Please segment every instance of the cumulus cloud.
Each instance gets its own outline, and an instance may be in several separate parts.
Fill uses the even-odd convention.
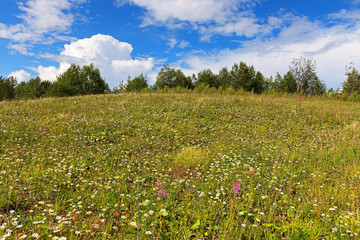
[[[18,70],[20,71],[16,71],[9,74],[8,77],[14,77],[18,82],[22,82],[26,81],[30,79],[31,74],[27,72],[24,70]]]
[[[0,23],[0,38],[8,39],[15,42],[22,43],[51,43],[55,41],[60,41],[69,40],[69,37],[63,35],[70,32],[71,27],[75,20],[75,15],[70,10],[74,8],[80,4],[85,2],[87,0],[28,0],[24,2],[20,2],[18,6],[22,13],[17,16],[22,21],[18,24],[8,25]],[[18,44],[12,49],[19,52],[19,53],[27,55],[29,52],[30,45],[23,44],[20,49]]]
[[[258,39],[242,42],[242,47],[233,50],[225,49],[217,53],[205,55],[203,54],[190,54],[182,60],[182,65],[187,66],[184,72],[189,75],[198,72],[203,69],[208,68],[216,71],[225,66],[229,68],[236,62],[244,61],[248,64],[252,65],[267,76],[275,75],[277,71],[283,74],[287,72],[293,58],[297,58],[301,56],[312,57],[316,60],[318,64],[317,71],[319,78],[325,82],[328,87],[339,88],[345,79],[345,66],[352,62],[360,64],[360,56],[356,53],[360,53],[360,22],[355,23],[338,25],[329,27],[325,27],[316,22],[312,22],[305,18],[297,18],[292,24],[282,29],[278,36],[271,39]]]
[[[142,73],[146,74],[152,70],[155,63],[153,58],[143,58],[133,59],[131,55],[133,48],[131,44],[125,42],[121,42],[111,36],[107,35],[98,34],[91,37],[78,40],[64,46],[64,50],[57,56],[47,55],[51,57],[59,63],[59,67],[57,68],[53,66],[48,67],[40,66],[36,69],[41,79],[48,80],[55,80],[56,76],[67,70],[70,64],[74,63],[81,66],[93,63],[95,67],[99,68],[102,75],[109,84],[110,87],[117,85],[123,80],[127,80],[129,74],[134,77]]]

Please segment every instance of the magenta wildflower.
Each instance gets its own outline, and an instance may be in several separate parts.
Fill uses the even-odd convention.
[[[164,199],[165,199],[167,195],[165,191],[166,190],[161,189],[158,191],[158,195],[162,197]]]
[[[160,187],[161,188],[162,187],[162,183],[160,182],[156,182],[156,186]]]
[[[240,190],[240,183],[234,183],[232,190],[235,194],[239,192]]]
[[[41,128],[40,131],[41,132],[43,133],[45,130],[46,129]]]

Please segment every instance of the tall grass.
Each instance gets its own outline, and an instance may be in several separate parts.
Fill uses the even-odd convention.
[[[0,102],[0,237],[11,239],[204,239],[357,239],[359,232],[359,199],[360,187],[359,155],[360,107],[357,103],[311,97],[240,94],[209,95],[201,93],[175,93],[171,92],[89,96],[55,99],[51,98],[31,101]]]

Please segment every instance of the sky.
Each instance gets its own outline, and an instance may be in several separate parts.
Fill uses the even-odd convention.
[[[231,68],[233,64],[243,62],[254,67],[268,77],[287,73],[293,59],[301,57],[313,58],[317,65],[317,75],[330,88],[338,89],[346,79],[346,67],[353,63],[359,70],[360,66],[360,0],[188,0],[0,0],[0,77],[14,76],[20,82],[38,76],[43,80],[53,81],[73,63],[83,66],[92,63],[97,67],[108,84],[112,88],[127,80],[129,75],[134,78],[142,73],[146,75],[151,86],[156,80],[156,75],[165,63],[176,69],[180,68],[187,76],[205,69],[211,69],[215,74],[223,67]]]

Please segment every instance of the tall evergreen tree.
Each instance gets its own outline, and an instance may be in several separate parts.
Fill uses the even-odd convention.
[[[196,85],[197,86],[201,84],[207,86],[217,88],[219,87],[219,79],[218,75],[214,74],[210,69],[205,69],[198,73],[198,75]]]

